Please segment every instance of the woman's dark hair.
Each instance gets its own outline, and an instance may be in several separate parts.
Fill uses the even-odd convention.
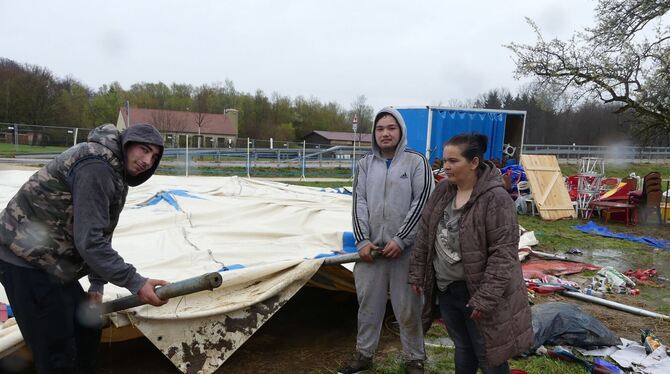
[[[483,162],[484,160],[484,154],[487,150],[488,138],[487,136],[479,133],[463,133],[455,136],[445,142],[443,148],[449,145],[456,145],[461,147],[462,151],[461,155],[469,161],[472,161],[476,156],[479,160],[479,165],[478,170],[483,170],[485,167]]]

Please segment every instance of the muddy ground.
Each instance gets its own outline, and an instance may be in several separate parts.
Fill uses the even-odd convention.
[[[354,294],[305,287],[294,297],[235,353],[216,373],[334,373],[343,362],[349,359],[355,346],[357,301]],[[144,337],[120,343],[101,344],[98,373],[103,374],[121,373],[134,374],[154,373],[158,374],[179,373],[169,360]],[[397,337],[389,330],[383,328],[379,351],[381,355],[398,351],[400,346]],[[33,369],[25,369],[17,373],[23,374],[34,373]]]
[[[357,305],[355,295],[349,293],[328,291],[305,287],[292,299],[236,352],[231,357],[216,373],[335,373],[337,369],[350,355],[355,346]],[[161,374],[180,373],[145,337],[120,343],[101,344],[99,374],[126,373],[130,374],[151,373]],[[670,322],[642,317],[555,295],[536,297],[535,302],[561,301],[575,303],[620,336],[633,340],[639,340],[640,328],[649,328],[665,341],[670,341]],[[401,351],[398,339],[389,329],[383,328],[378,358]],[[644,308],[650,306],[634,296],[616,295],[608,299]],[[17,372],[21,374],[34,373],[33,369],[25,369]]]

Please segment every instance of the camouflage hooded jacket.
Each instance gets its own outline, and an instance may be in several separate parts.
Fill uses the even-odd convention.
[[[109,200],[109,224],[101,230],[105,242],[110,243],[128,192],[128,185],[137,185],[145,181],[154,172],[158,162],[138,180],[131,180],[125,174],[124,147],[128,140],[111,124],[98,127],[91,131],[86,143],[77,144],[61,154],[36,173],[24,184],[0,214],[0,246],[6,247],[14,254],[36,268],[41,269],[66,282],[77,279],[91,272],[75,246],[73,227],[74,218],[72,190],[68,180],[69,173],[82,161],[94,159],[103,161],[110,165],[114,174],[113,196]],[[162,138],[147,142],[154,143],[159,142],[162,150]],[[144,140],[136,137],[130,141]]]

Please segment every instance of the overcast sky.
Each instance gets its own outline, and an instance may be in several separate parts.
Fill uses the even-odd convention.
[[[138,82],[190,83],[197,86],[232,80],[239,91],[250,92],[261,89],[268,95],[275,92],[292,97],[315,97],[324,102],[335,101],[347,109],[358,94],[365,94],[372,107],[447,104],[452,101],[471,99],[492,88],[505,87],[514,90],[521,84],[514,79],[511,52],[502,46],[512,41],[532,43],[536,38],[523,17],[529,17],[537,23],[546,38],[569,38],[575,30],[592,25],[594,0],[539,0],[403,1],[327,0],[145,1],[72,1],[0,0],[0,56],[20,62],[44,66],[61,78],[69,75],[93,88],[118,80],[125,89]]]

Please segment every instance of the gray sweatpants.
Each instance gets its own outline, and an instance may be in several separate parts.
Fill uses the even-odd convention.
[[[358,317],[357,351],[368,357],[372,357],[377,349],[389,292],[394,313],[400,328],[400,336],[405,358],[409,360],[425,360],[425,353],[421,318],[422,302],[421,296],[414,293],[408,283],[408,277],[410,250],[405,250],[398,259],[376,258],[373,263],[357,262],[354,268],[354,276],[359,306]]]

